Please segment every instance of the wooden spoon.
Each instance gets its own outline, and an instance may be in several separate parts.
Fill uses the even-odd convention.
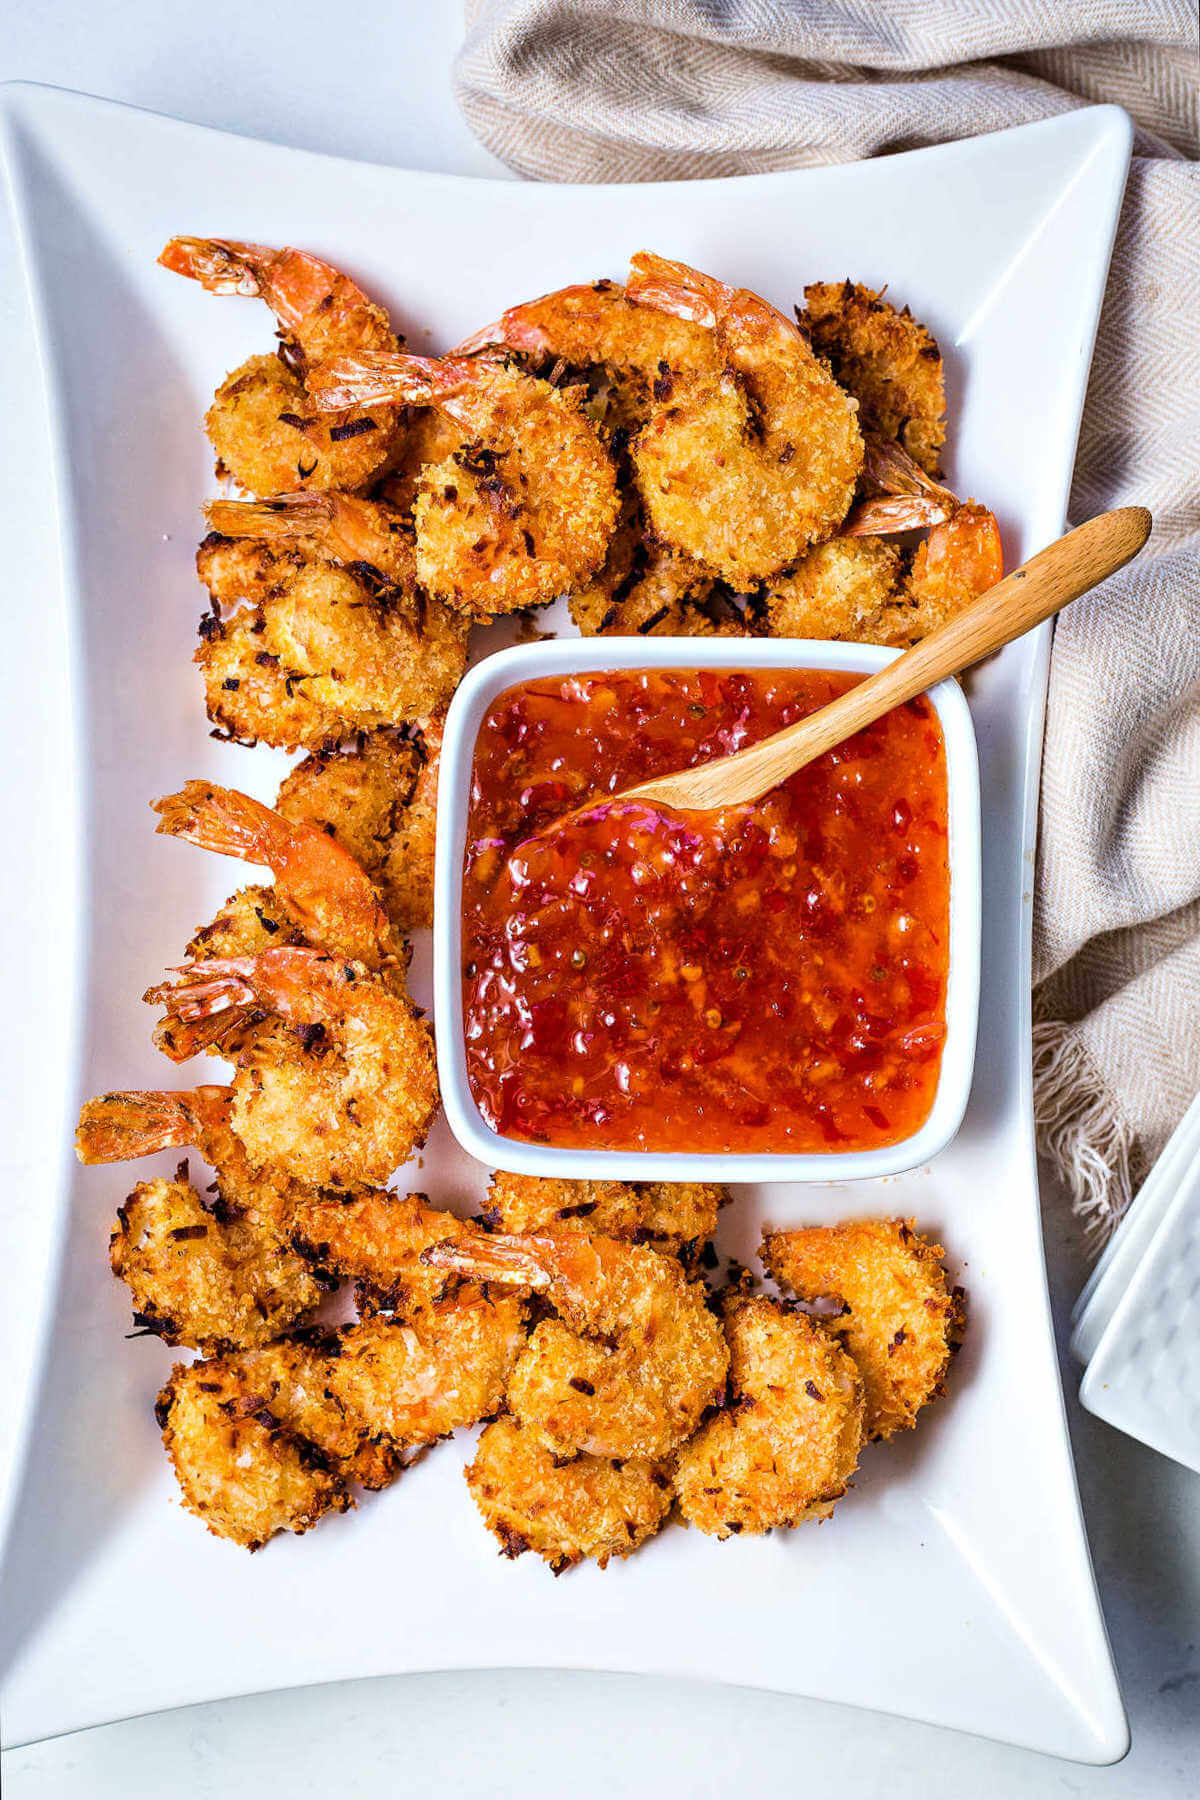
[[[602,802],[606,807],[633,799],[689,812],[752,803],[831,748],[948,676],[958,673],[1038,625],[1120,569],[1142,549],[1152,528],[1151,514],[1142,507],[1124,507],[1096,517],[1048,546],[882,669],[814,713],[750,747],[681,772],[655,778]],[[591,810],[594,800],[578,811]]]

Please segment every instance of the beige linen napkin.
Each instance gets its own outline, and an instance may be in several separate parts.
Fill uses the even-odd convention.
[[[1200,1083],[1200,228],[1195,7],[1191,0],[729,0],[473,0],[455,87],[468,122],[492,151],[528,177],[587,182],[738,174],[859,158],[1016,125],[1095,101],[1117,101],[1135,118],[1135,153],[1090,382],[1070,508],[1074,521],[1128,501],[1149,505],[1157,519],[1149,553],[1058,622],[1051,671],[1034,929],[1035,1089],[1040,1140],[1090,1222],[1105,1233],[1114,1225]]]

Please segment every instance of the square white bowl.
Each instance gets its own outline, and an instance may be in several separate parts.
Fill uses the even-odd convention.
[[[484,1164],[524,1175],[564,1178],[696,1182],[817,1182],[860,1180],[896,1175],[927,1163],[951,1142],[965,1113],[973,1072],[979,999],[981,902],[978,758],[969,709],[957,681],[944,681],[927,693],[943,731],[947,772],[950,896],[946,1034],[933,1105],[921,1128],[893,1145],[867,1151],[807,1153],[698,1153],[555,1147],[521,1141],[496,1132],[484,1119],[470,1089],[465,1054],[462,984],[462,883],[474,752],[480,725],[492,703],[508,689],[535,679],[584,672],[647,668],[810,669],[871,673],[895,659],[899,652],[872,646],[813,640],[614,637],[558,640],[514,646],[475,665],[458,689],[447,715],[439,777],[435,886],[434,983],[439,1077],[447,1119],[460,1146]]]

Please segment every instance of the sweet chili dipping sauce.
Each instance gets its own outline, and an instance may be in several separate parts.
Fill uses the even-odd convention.
[[[492,705],[476,741],[463,890],[463,985],[467,1067],[474,1099],[492,1128],[511,1138],[563,1147],[700,1152],[829,1152],[885,1147],[915,1132],[931,1110],[943,1047],[949,908],[946,770],[941,728],[927,700],[912,701],[838,747],[757,803],[712,814],[674,812],[604,799],[633,784],[747,746],[825,704],[861,677],[826,671],[626,671],[548,678],[512,688]],[[594,798],[584,815],[529,844],[530,835]]]

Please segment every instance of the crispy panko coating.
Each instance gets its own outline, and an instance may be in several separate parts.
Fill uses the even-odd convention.
[[[757,295],[731,288],[681,264],[640,252],[634,259],[628,293],[638,303],[709,327],[720,364],[717,373],[663,384],[662,396],[630,450],[649,526],[659,540],[699,560],[740,590],[789,569],[810,545],[831,535],[848,511],[864,456],[854,401],[837,386],[796,326]]]
[[[414,505],[418,577],[430,594],[472,617],[483,619],[546,603],[582,584],[602,563],[617,519],[618,501],[615,466],[575,391],[562,390],[491,360],[451,357],[435,361],[415,357],[381,355],[339,359],[309,373],[321,403],[337,407],[377,397],[431,404],[460,426],[460,444],[451,457],[422,467]]]
[[[619,1458],[663,1458],[694,1429],[702,1413],[723,1394],[729,1356],[720,1323],[708,1309],[703,1284],[690,1282],[678,1261],[648,1248],[557,1226],[533,1235],[475,1235],[455,1245],[442,1244],[424,1253],[432,1266],[542,1294],[560,1316],[537,1325],[508,1385],[509,1409],[556,1454],[571,1455],[579,1451]]]
[[[863,427],[898,442],[931,476],[939,473],[939,453],[945,441],[945,393],[942,360],[938,345],[926,327],[913,318],[907,307],[900,311],[868,287],[849,282],[812,284],[805,289],[806,311],[797,315],[818,353],[827,358],[837,381],[858,400]]]
[[[561,362],[582,373],[603,375],[606,381],[608,424],[635,430],[644,423],[675,372],[712,372],[717,362],[712,335],[696,322],[634,304],[619,283],[601,280],[591,284],[570,287],[510,308],[498,322],[475,333],[462,348],[473,352],[501,344],[538,365]]]
[[[151,1004],[167,1004],[172,1041],[188,1046],[188,1027],[224,1015],[236,1032],[257,1012],[274,1016],[240,1053],[229,1122],[253,1164],[314,1185],[344,1188],[383,1184],[424,1141],[439,1101],[431,1029],[405,994],[395,970],[385,983],[361,965],[305,948],[286,948],[248,957],[186,965],[145,996]]]
[[[629,1184],[612,1181],[588,1181],[532,1177],[497,1171],[492,1178],[484,1215],[503,1232],[516,1234],[537,1233],[552,1225],[650,1245],[676,1255],[690,1245],[710,1239],[716,1228],[718,1210],[730,1198],[724,1188],[708,1184],[654,1183]]]
[[[420,744],[386,731],[371,733],[349,748],[310,756],[287,776],[278,793],[277,809],[288,819],[307,819],[325,829],[355,857],[379,889],[394,925],[403,932],[432,926],[434,849],[441,720],[425,726]]]
[[[392,455],[391,434],[375,429],[338,438],[343,422],[317,413],[301,381],[276,354],[254,355],[224,378],[203,421],[216,455],[218,476],[227,473],[242,491],[263,498],[295,490],[355,492],[372,482]]]
[[[210,922],[198,928],[188,943],[185,954],[191,960],[258,954],[273,947],[304,944],[305,934],[289,912],[275,887],[252,885],[237,891],[224,903]]]
[[[470,1228],[454,1214],[431,1206],[426,1195],[414,1193],[402,1197],[381,1189],[364,1189],[349,1193],[321,1189],[293,1211],[292,1241],[315,1265],[356,1282],[360,1308],[391,1313],[406,1318],[441,1301],[459,1285],[458,1278],[420,1262],[421,1253],[434,1244],[462,1239]]]
[[[523,1303],[511,1297],[493,1298],[466,1286],[452,1297],[401,1322],[373,1316],[338,1332],[325,1375],[330,1398],[351,1415],[364,1421],[372,1436],[385,1440],[399,1448],[418,1448],[497,1413],[503,1403],[506,1384],[525,1339]]]
[[[378,486],[377,494],[385,503],[411,518],[422,470],[428,465],[441,463],[452,457],[462,446],[462,432],[454,421],[431,407],[420,407],[409,411],[407,425],[400,437],[391,467]]]
[[[863,1440],[864,1416],[863,1384],[853,1362],[813,1320],[763,1296],[739,1295],[726,1306],[726,1328],[730,1349],[730,1401],[678,1454],[675,1476],[676,1495],[683,1518],[702,1531],[722,1539],[741,1532],[756,1533],[828,1517],[854,1472]]]
[[[767,595],[767,618],[772,636],[847,640],[859,642],[879,641],[870,635],[900,590],[905,558],[897,547],[880,537],[853,538],[837,536],[808,553],[791,574],[775,579]]]
[[[568,611],[582,635],[745,636],[755,632],[754,616],[742,610],[708,572],[688,556],[652,545],[637,544],[628,553],[620,547],[592,582],[568,596]]]
[[[176,1365],[156,1404],[156,1417],[187,1508],[198,1516],[213,1534],[254,1552],[279,1531],[306,1532],[329,1511],[344,1511],[353,1504],[340,1476],[330,1471],[313,1445],[291,1433],[246,1390],[236,1371],[219,1361]]]
[[[306,560],[293,550],[275,552],[247,540],[222,541],[209,538],[200,547],[196,564],[219,609],[202,620],[197,662],[203,673],[210,719],[226,734],[240,742],[266,742],[278,747],[314,749],[360,731],[428,718],[445,708],[466,666],[466,623],[413,588],[388,587],[324,560]]]
[[[778,1283],[808,1303],[827,1298],[842,1302],[843,1312],[824,1322],[858,1364],[866,1387],[866,1428],[871,1439],[887,1438],[914,1425],[920,1408],[942,1393],[949,1360],[966,1324],[962,1290],[952,1287],[942,1263],[943,1247],[918,1235],[913,1222],[895,1219],[852,1222],[832,1227],[816,1227],[766,1234],[761,1252],[764,1266]]]
[[[531,1549],[543,1558],[556,1575],[585,1558],[594,1558],[603,1569],[611,1556],[628,1556],[664,1525],[672,1503],[670,1481],[660,1465],[641,1459],[622,1462],[585,1454],[566,1459],[556,1456],[515,1420],[505,1417],[488,1426],[480,1437],[474,1459],[465,1472],[468,1485],[486,1525],[500,1543],[504,1555],[513,1558]]]
[[[905,592],[894,607],[884,614],[883,625],[889,635],[879,641],[900,645],[915,642],[959,611],[963,606],[999,582],[1003,574],[1003,557],[998,525],[992,512],[970,500],[957,509],[949,521],[934,528],[915,552]]]
[[[315,1328],[278,1339],[262,1348],[222,1359],[222,1372],[241,1392],[240,1408],[247,1415],[266,1412],[312,1452],[314,1462],[320,1462],[343,1481],[375,1490],[388,1486],[405,1466],[397,1446],[330,1390],[329,1373],[340,1351],[340,1333]]]
[[[263,1344],[313,1315],[329,1286],[280,1234],[224,1204],[207,1208],[187,1178],[187,1163],[182,1163],[173,1180],[162,1178],[137,1185],[119,1211],[110,1243],[110,1261],[114,1274],[126,1283],[132,1297],[135,1323],[173,1345],[184,1345],[211,1352]]]

